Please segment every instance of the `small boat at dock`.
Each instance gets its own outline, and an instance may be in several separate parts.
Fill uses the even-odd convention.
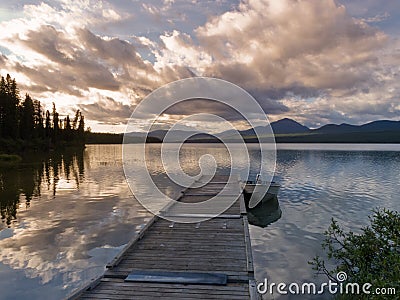
[[[246,204],[251,208],[255,206],[260,203],[265,203],[269,201],[278,195],[280,187],[280,184],[274,181],[270,182],[261,180],[261,174],[258,174],[255,181],[247,180],[243,185],[243,191]]]

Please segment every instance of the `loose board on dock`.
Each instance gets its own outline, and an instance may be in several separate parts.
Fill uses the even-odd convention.
[[[188,272],[164,271],[154,271],[138,270],[134,270],[125,278],[125,282],[145,282],[168,283],[191,284],[200,284],[223,285],[227,285],[227,275],[219,273],[210,273]]]

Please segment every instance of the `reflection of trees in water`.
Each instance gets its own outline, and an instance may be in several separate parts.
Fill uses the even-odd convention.
[[[40,197],[42,188],[46,188],[55,198],[57,190],[57,185],[61,177],[68,181],[74,180],[77,188],[79,188],[79,184],[84,174],[84,150],[78,150],[75,151],[69,150],[62,152],[54,152],[44,156],[40,156],[37,154],[26,157],[21,165],[15,168],[0,168],[0,211],[2,222],[9,226],[17,217],[17,211],[21,204],[28,208],[33,198]]]

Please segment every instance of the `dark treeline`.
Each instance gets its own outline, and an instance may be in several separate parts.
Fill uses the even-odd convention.
[[[15,78],[13,80],[8,73],[5,79],[2,75],[0,83],[0,152],[16,152],[30,150],[43,150],[63,147],[69,145],[84,145],[85,141],[85,129],[84,117],[79,110],[72,119],[68,116],[62,119],[57,111],[54,102],[51,112],[48,110],[44,111],[40,101],[32,99],[28,93],[22,100]]]

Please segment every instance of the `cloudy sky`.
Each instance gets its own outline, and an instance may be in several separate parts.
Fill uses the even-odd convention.
[[[28,92],[48,107],[54,101],[62,114],[72,113],[78,108],[82,110],[93,131],[124,131],[126,122],[137,103],[153,90],[169,82],[193,76],[209,76],[228,80],[247,90],[262,106],[272,121],[288,116],[313,128],[321,124],[346,122],[357,124],[379,119],[400,120],[400,2],[392,0],[307,0],[151,0],[147,1],[129,0],[100,1],[84,0],[58,0],[54,1],[16,0],[0,3],[0,72],[4,76],[8,73],[17,79],[22,93]]]

